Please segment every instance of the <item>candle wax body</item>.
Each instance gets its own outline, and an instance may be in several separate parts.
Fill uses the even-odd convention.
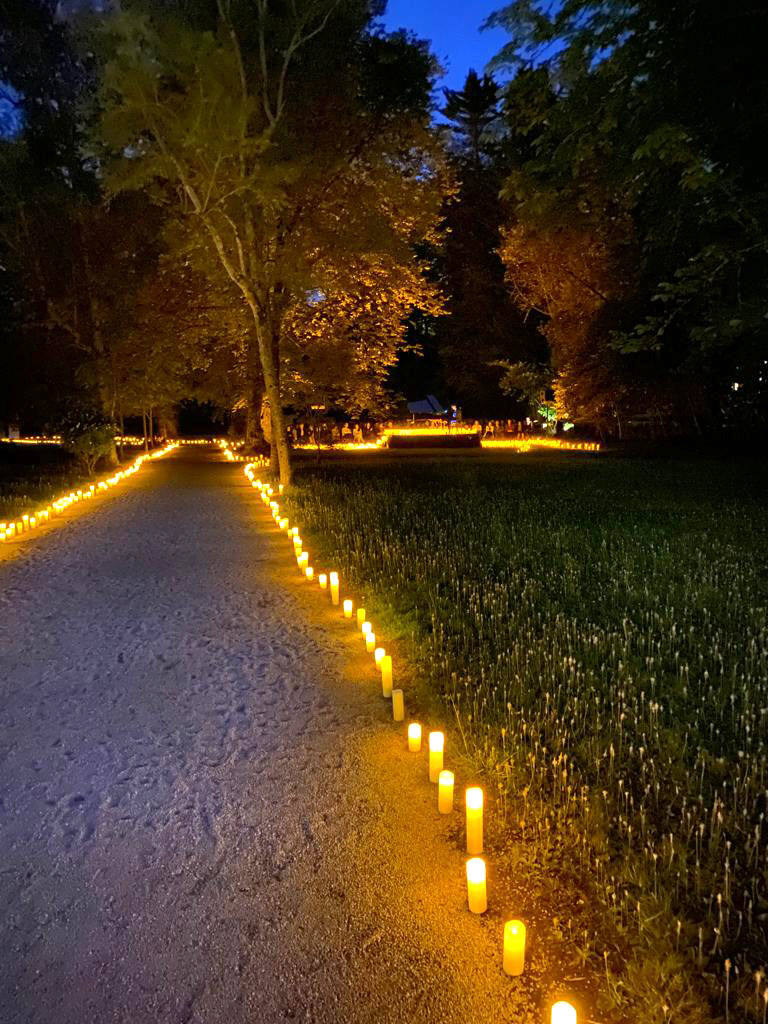
[[[553,1005],[551,1015],[551,1024],[577,1024],[577,1014],[575,1009],[570,1003],[563,1001],[559,1001]]]
[[[466,865],[467,876],[468,904],[470,912],[478,914],[484,913],[487,909],[486,875],[485,868],[485,862],[480,858],[471,858]]]
[[[339,602],[339,585],[337,584],[331,583],[331,598],[333,606],[338,606]]]
[[[474,856],[483,852],[483,793],[479,787],[469,787],[466,792],[466,851]]]
[[[419,752],[421,748],[421,741],[422,731],[419,723],[411,723],[408,728],[408,748],[410,752]]]
[[[440,771],[438,782],[438,809],[440,814],[450,814],[453,809],[454,779],[454,773],[447,770]]]
[[[352,614],[353,607],[351,599],[345,599],[343,606],[344,614],[345,618],[351,618]]]
[[[376,644],[376,640],[375,636],[372,632],[367,634],[366,635],[366,651],[369,653],[373,653],[375,649]]]
[[[444,737],[441,732],[433,732],[429,734],[429,778],[430,782],[437,783],[439,779],[439,775],[443,768]]]
[[[404,720],[404,697],[402,689],[392,689],[392,699],[393,721],[400,722]]]
[[[503,971],[510,976],[518,976],[522,974],[524,969],[526,934],[525,924],[517,919],[505,922],[503,940]]]
[[[392,661],[391,656],[385,655],[380,662],[382,686],[382,696],[387,699],[391,698],[392,692]]]
[[[366,613],[365,608],[358,607],[357,612],[357,626],[359,630],[366,619]]]

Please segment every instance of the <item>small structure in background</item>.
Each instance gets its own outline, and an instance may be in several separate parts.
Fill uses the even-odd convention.
[[[408,412],[414,420],[418,417],[423,418],[425,417],[430,419],[446,417],[447,423],[448,410],[438,400],[435,396],[430,394],[424,399],[407,403]]]

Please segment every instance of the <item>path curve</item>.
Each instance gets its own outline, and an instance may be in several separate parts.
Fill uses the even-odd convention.
[[[118,493],[63,526],[28,541],[18,557],[0,564],[0,1018],[5,1024],[271,1024],[284,1021],[450,1024],[522,1020],[508,1008],[493,927],[463,912],[462,859],[450,828],[434,814],[432,790],[423,784],[378,699],[370,667],[351,635],[287,567],[281,542],[239,469],[211,453],[187,449],[147,466]]]

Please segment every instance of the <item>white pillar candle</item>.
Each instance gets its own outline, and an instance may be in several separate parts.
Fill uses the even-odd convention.
[[[551,1016],[551,1024],[577,1024],[577,1013],[575,1008],[569,1003],[565,1001],[559,1001],[552,1005]]]
[[[344,617],[351,620],[353,608],[353,601],[350,599],[345,599],[343,602],[343,609]]]
[[[413,722],[408,725],[408,748],[410,752],[419,752],[421,748],[422,732],[420,723]]]
[[[312,566],[307,566],[305,569],[305,573],[307,580],[312,581],[314,576],[314,570]]]
[[[468,853],[475,855],[483,852],[483,790],[479,787],[469,787],[466,791],[466,847]]]
[[[361,629],[364,621],[366,621],[366,610],[362,607],[358,607],[357,612],[357,625],[358,629]]]
[[[428,741],[429,751],[429,780],[433,783],[437,783],[439,778],[439,774],[443,769],[444,743],[444,734],[439,731],[434,731],[429,733]]]
[[[392,701],[393,721],[400,722],[404,720],[404,697],[402,689],[392,689]]]
[[[298,556],[298,564],[302,571],[306,570],[308,565],[309,553],[305,551]]]
[[[485,861],[479,857],[473,857],[466,862],[466,869],[468,900],[468,906],[471,913],[483,914],[487,909],[486,870]]]
[[[364,642],[368,634],[372,631],[372,624],[368,621],[363,621],[361,628],[361,632]]]
[[[386,655],[381,659],[380,666],[381,671],[382,693],[383,697],[389,699],[392,693],[392,661],[391,656]]]
[[[334,572],[331,572],[329,578],[332,604],[337,607],[339,603],[339,580],[338,573]]]
[[[503,937],[503,971],[510,976],[518,976],[522,974],[524,969],[526,937],[526,926],[521,920],[510,920],[505,923]]]
[[[440,814],[450,814],[453,810],[454,786],[454,773],[448,770],[442,770],[439,775],[438,780],[438,809]]]
[[[376,643],[376,638],[374,632],[370,632],[365,635],[366,651],[369,653],[373,653],[375,649]]]
[[[320,573],[318,576],[318,581],[321,589],[323,590],[327,589],[327,575],[324,573]]]
[[[382,659],[385,655],[385,649],[382,647],[377,647],[374,651],[374,659],[376,667],[380,668],[380,664]]]

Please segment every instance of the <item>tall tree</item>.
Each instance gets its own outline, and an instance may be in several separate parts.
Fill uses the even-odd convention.
[[[587,334],[601,366],[612,362],[620,383],[629,381],[639,404],[656,405],[667,419],[719,425],[738,397],[742,416],[766,415],[766,388],[761,371],[768,306],[768,222],[765,179],[758,154],[768,123],[768,76],[762,50],[768,24],[768,11],[748,0],[736,0],[725,7],[716,0],[610,0],[606,3],[572,0],[556,5],[526,0],[500,10],[490,22],[505,25],[513,37],[499,59],[523,68],[538,62],[548,70],[554,102],[525,114],[534,120],[535,147],[507,183],[517,229],[555,249],[559,231],[599,240],[612,265],[617,286],[593,310]],[[565,260],[558,276],[562,286],[570,268]],[[599,356],[600,348],[616,353],[612,359]],[[575,371],[575,364],[567,359],[560,365]],[[512,248],[520,255],[520,237]],[[532,246],[529,263],[537,261]]]
[[[112,191],[152,187],[198,226],[250,311],[261,376],[270,406],[281,481],[290,483],[291,466],[284,421],[280,366],[284,319],[293,302],[322,284],[322,266],[332,252],[388,251],[412,260],[412,243],[424,228],[424,194],[433,188],[435,155],[427,127],[431,59],[425,49],[399,37],[389,39],[368,33],[369,8],[363,3],[335,0],[303,0],[286,8],[219,0],[205,30],[190,17],[166,16],[160,7],[141,14],[138,7],[111,19],[103,98],[102,136],[113,152],[107,176]],[[379,200],[382,193],[398,200],[395,206]]]
[[[447,296],[447,316],[435,325],[446,388],[471,416],[504,415],[518,412],[516,401],[505,398],[499,386],[502,373],[498,362],[538,359],[541,342],[533,323],[527,323],[505,285],[505,268],[498,251],[501,243],[500,229],[507,215],[499,194],[507,166],[501,135],[500,90],[492,77],[469,72],[462,90],[447,90],[443,114],[449,122],[449,147],[457,187],[444,206],[445,239],[436,256],[437,276]]]
[[[478,167],[489,159],[500,118],[499,113],[500,90],[493,77],[485,73],[481,78],[474,69],[469,69],[462,90],[444,89],[445,104],[442,113],[451,126],[451,140],[454,151]]]

